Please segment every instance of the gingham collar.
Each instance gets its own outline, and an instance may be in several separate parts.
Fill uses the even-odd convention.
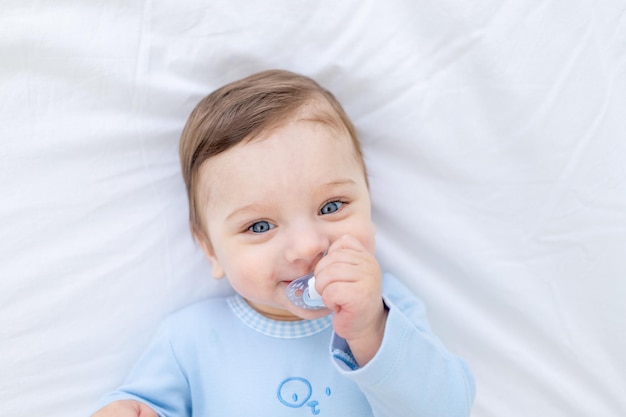
[[[277,338],[292,339],[307,337],[321,332],[330,327],[332,323],[332,315],[328,315],[319,319],[313,320],[289,321],[282,321],[270,319],[262,315],[253,309],[238,293],[227,298],[230,307],[237,317],[245,324],[252,329],[264,335]]]

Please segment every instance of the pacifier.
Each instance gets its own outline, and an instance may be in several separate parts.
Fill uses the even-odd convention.
[[[289,284],[286,289],[287,296],[291,302],[299,308],[311,310],[318,310],[326,308],[323,302],[321,294],[318,293],[315,288],[315,276],[311,273],[296,279]]]

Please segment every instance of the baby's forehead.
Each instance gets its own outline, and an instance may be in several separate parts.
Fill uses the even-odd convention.
[[[307,173],[307,178],[320,178],[330,175],[337,170],[332,167],[344,167],[360,165],[357,153],[347,132],[339,129],[334,125],[307,118],[298,118],[282,124],[240,143],[221,153],[210,158],[203,163],[199,177],[198,195],[205,204],[210,201],[217,203],[222,193],[232,191],[233,186],[241,191],[248,188],[250,184],[256,184],[258,190],[262,189],[268,180],[273,184],[278,177],[288,182],[291,175],[285,176],[285,172],[292,173],[302,169]],[[276,173],[282,171],[281,175]]]
[[[321,154],[316,151],[306,150],[307,146],[300,140],[304,137],[309,141],[332,144],[336,143],[332,147],[312,148],[332,154],[320,157],[325,158],[340,157],[353,158],[359,165],[363,164],[353,140],[347,130],[336,123],[332,123],[316,114],[307,113],[303,116],[293,117],[264,130],[260,133],[251,136],[224,151],[205,160],[201,165],[198,179],[200,189],[209,192],[212,184],[216,180],[234,175],[253,175],[257,177],[264,172],[251,172],[252,167],[263,166],[256,163],[259,158],[265,159],[268,157],[278,163],[285,160],[273,156],[280,155],[288,161],[293,159],[289,155],[304,154],[311,156],[305,159],[315,158],[319,159]]]

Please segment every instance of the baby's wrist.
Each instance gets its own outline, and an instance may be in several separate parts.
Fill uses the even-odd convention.
[[[378,351],[382,343],[389,309],[383,301],[380,311],[369,330],[358,337],[346,340],[349,346],[353,356],[360,367],[364,366],[372,360]]]

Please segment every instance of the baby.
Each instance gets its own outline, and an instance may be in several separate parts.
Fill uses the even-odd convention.
[[[422,303],[393,277],[382,273],[375,256],[375,235],[366,169],[355,128],[334,96],[308,77],[281,70],[270,70],[227,84],[204,98],[191,113],[180,139],[180,159],[188,196],[192,233],[211,264],[214,278],[227,278],[237,294],[226,298],[209,299],[186,308],[168,317],[121,387],[104,397],[101,408],[93,417],[212,416],[402,416],[468,416],[475,396],[474,378],[465,362],[447,351],[429,327]],[[303,309],[287,297],[287,287],[294,279],[314,272],[316,290],[321,296],[325,309]]]

